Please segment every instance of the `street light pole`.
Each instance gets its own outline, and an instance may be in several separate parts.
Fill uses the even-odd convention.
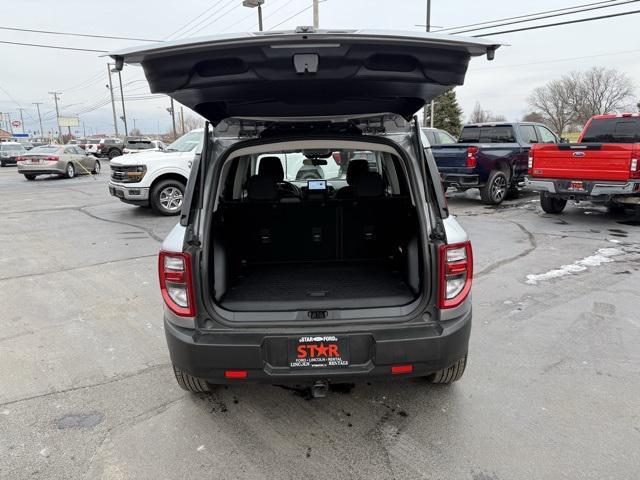
[[[175,113],[174,102],[172,97],[170,97],[170,105],[171,105],[169,109],[172,119],[173,139],[175,140],[177,137],[176,126],[175,117]]]
[[[117,120],[115,103],[112,84],[111,71],[111,64],[107,62],[108,72],[108,77],[109,83],[107,87],[109,88],[110,92],[112,108],[114,126],[115,132],[115,136],[118,137],[118,127]]]
[[[25,129],[23,115],[23,108],[19,108],[21,122],[22,128],[22,133],[25,134]]]
[[[123,119],[125,130],[125,136],[128,135],[127,119],[126,118],[125,103],[124,98],[122,81],[121,76],[121,72],[122,71],[118,70],[118,73],[120,88],[121,97],[123,114]]]
[[[313,0],[313,26],[316,31],[319,27],[319,0]]]
[[[262,7],[262,4],[263,6],[265,0],[243,0],[243,1],[242,5],[249,8],[253,8],[257,7],[258,9],[258,17],[259,31],[263,31]]]
[[[62,137],[62,135],[61,130],[59,122],[59,116],[58,99],[58,95],[62,94],[60,93],[62,92],[47,92],[50,94],[54,96],[55,105],[56,113],[56,121],[58,129],[58,135],[60,141]]]
[[[37,109],[38,116],[40,127],[40,138],[43,139],[44,139],[44,134],[43,129],[41,116],[40,109],[41,102],[35,102],[34,105],[36,105]]]

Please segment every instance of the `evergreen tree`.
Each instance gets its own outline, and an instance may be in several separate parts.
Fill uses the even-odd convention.
[[[434,113],[434,127],[441,129],[446,131],[455,137],[459,135],[462,125],[462,110],[458,104],[455,91],[451,89],[437,97],[435,100]],[[430,127],[430,105],[428,102],[425,107],[424,120],[424,126]]]

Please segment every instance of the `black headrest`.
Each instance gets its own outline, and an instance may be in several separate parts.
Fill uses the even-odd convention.
[[[248,179],[247,186],[248,198],[253,201],[269,201],[276,200],[278,197],[277,185],[271,176],[255,175]]]
[[[365,172],[358,177],[354,186],[354,193],[356,198],[376,198],[384,195],[384,183],[382,177],[376,172]]]
[[[259,166],[258,175],[265,176],[269,176],[275,179],[275,182],[282,182],[284,179],[284,172],[281,161],[278,157],[273,156],[269,157],[264,157],[260,159]]]
[[[358,159],[356,160],[351,160],[348,165],[347,169],[346,180],[349,185],[353,185],[358,177],[364,173],[369,171],[368,160]]]

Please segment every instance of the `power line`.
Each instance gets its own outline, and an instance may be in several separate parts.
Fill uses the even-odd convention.
[[[310,9],[313,8],[313,4],[311,4],[303,9],[287,18],[279,23],[268,29],[270,31],[274,29],[292,19],[300,15]]]
[[[186,23],[181,27],[163,39],[166,40],[168,39],[177,33],[181,31],[186,27],[195,21],[199,19],[205,14],[210,11],[218,5],[222,0],[218,0],[218,2],[209,7],[203,11],[198,15]]]
[[[541,15],[563,11],[595,5],[606,4],[618,1],[619,0],[606,0],[593,3],[578,5],[570,7],[566,7],[559,9],[550,10],[534,13],[525,14],[517,16],[505,18],[498,19],[490,21],[486,21],[477,23],[439,29],[437,32],[441,32],[453,30],[458,30],[464,28],[473,27],[483,25],[492,24],[498,22],[504,21],[515,20],[527,17]]]
[[[558,13],[527,19],[510,22],[500,23],[489,26],[451,32],[451,34],[461,34],[480,30],[484,30],[497,27],[530,22],[561,16],[571,15],[589,11],[621,6],[632,3],[636,3],[640,0],[628,0],[623,2],[610,5],[604,5],[580,9],[567,12]]]
[[[475,69],[475,71],[500,69],[511,68],[535,65],[544,64],[555,63],[559,63],[567,61],[579,60],[586,59],[602,57],[606,57],[614,55],[619,55],[632,53],[636,53],[640,52],[640,50],[629,50],[623,51],[611,52],[600,54],[582,56],[574,57],[570,57],[559,59],[554,59],[532,62],[518,64],[504,65],[500,65],[488,67],[484,67]]]
[[[80,48],[68,47],[49,45],[38,44],[17,42],[4,41],[0,41],[0,43],[5,44],[26,46],[55,49],[76,51],[96,53],[109,53],[105,50],[100,50]]]
[[[84,37],[95,38],[108,39],[123,40],[140,41],[159,42],[162,40],[139,38],[127,37],[111,36],[105,35],[85,34],[73,32],[64,32],[54,31],[40,30],[11,27],[0,26],[0,30],[20,31],[21,32],[37,33],[69,36]]]
[[[221,6],[215,10],[208,15],[202,18],[186,30],[181,33],[179,38],[185,38],[193,32],[199,27],[233,2],[235,0],[229,0]],[[223,0],[221,0],[214,6],[218,7],[221,4]]]
[[[197,33],[219,20],[233,11],[237,8],[237,5],[234,5],[234,0],[231,0],[224,6],[219,9],[222,10],[231,4],[231,8],[219,16],[214,18],[208,22],[201,26],[195,30],[191,30],[188,37],[193,37]],[[220,12],[215,12],[218,13]]]
[[[581,23],[604,19],[612,18],[629,15],[640,13],[640,9],[632,11],[587,18],[549,24],[527,27],[523,28],[504,31],[485,33],[487,34],[474,35],[474,37],[481,37],[505,34],[552,27],[559,26],[568,25],[577,23]]]

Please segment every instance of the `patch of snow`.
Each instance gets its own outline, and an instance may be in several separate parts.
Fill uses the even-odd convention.
[[[46,458],[48,458],[50,455],[49,449],[45,447],[38,453],[42,456]]]
[[[620,240],[612,239],[607,240],[612,243],[618,244],[622,242]]]
[[[9,415],[10,411],[8,410],[4,410],[0,412],[0,414],[5,415]]]
[[[586,270],[590,267],[596,267],[606,263],[613,262],[612,257],[618,256],[624,253],[622,250],[615,248],[601,248],[596,251],[594,255],[589,256],[567,265],[563,265],[559,268],[540,274],[531,274],[527,275],[526,283],[532,285],[536,285],[540,282],[582,272]]]

